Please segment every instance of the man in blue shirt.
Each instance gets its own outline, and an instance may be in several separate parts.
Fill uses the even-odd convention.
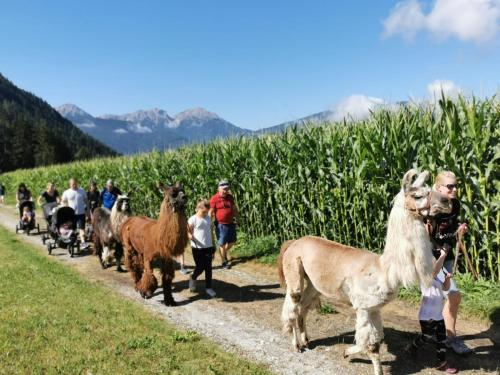
[[[116,187],[114,186],[113,182],[110,178],[107,182],[105,187],[101,193],[101,197],[100,197],[102,204],[102,206],[110,210],[111,210],[118,196],[122,194],[120,190]]]

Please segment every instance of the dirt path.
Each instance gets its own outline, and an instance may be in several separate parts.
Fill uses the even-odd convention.
[[[372,364],[364,357],[354,358],[349,361],[342,359],[342,352],[353,341],[354,315],[348,306],[330,302],[341,313],[325,315],[313,311],[308,318],[308,327],[312,341],[310,350],[300,354],[292,352],[289,339],[281,334],[280,314],[283,297],[274,269],[249,262],[236,264],[231,270],[221,270],[218,266],[214,271],[214,287],[218,296],[211,300],[204,297],[204,284],[201,280],[198,284],[201,294],[192,294],[187,289],[187,277],[177,272],[173,285],[175,299],[180,305],[176,307],[165,307],[161,302],[163,296],[160,288],[151,300],[142,300],[134,290],[129,275],[116,272],[114,267],[106,270],[101,269],[95,256],[86,255],[70,258],[63,249],[55,249],[51,257],[72,266],[90,280],[104,284],[127,298],[137,301],[177,326],[199,332],[225,349],[266,365],[274,372],[280,374],[372,374]],[[422,350],[416,362],[403,353],[404,346],[414,337],[419,328],[415,309],[398,300],[386,306],[383,313],[386,339],[381,353],[385,372],[392,374],[433,374],[433,370],[428,369],[434,362],[433,348]],[[489,338],[499,343],[500,327],[471,321],[459,320],[458,330],[475,350],[475,354],[462,358],[450,353],[449,360],[465,374],[500,374],[500,350]],[[11,230],[15,228],[16,216],[12,207],[0,207],[0,224]],[[36,245],[46,254],[39,236],[23,236],[25,240]],[[186,253],[186,264],[193,264],[191,257]]]

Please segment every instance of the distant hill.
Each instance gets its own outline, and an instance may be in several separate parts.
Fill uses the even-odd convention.
[[[260,134],[276,133],[281,132],[285,130],[290,127],[295,126],[299,127],[307,124],[322,123],[326,122],[331,121],[332,117],[335,112],[328,110],[326,111],[320,112],[304,117],[300,118],[296,120],[290,121],[273,126],[259,130],[257,133]]]
[[[240,128],[213,113],[201,108],[188,109],[172,117],[164,110],[156,108],[148,110],[141,110],[132,113],[120,115],[109,114],[95,117],[73,104],[66,104],[57,108],[60,114],[72,122],[83,131],[118,151],[127,154],[150,150],[154,148],[160,150],[179,147],[186,144],[204,142],[219,138],[225,138],[233,136],[253,134],[250,130]]]
[[[118,154],[113,150],[83,132],[62,116],[46,102],[40,98],[17,87],[0,73],[0,173],[20,168],[28,168],[50,164],[67,162],[79,159],[86,159],[101,156],[109,156]]]

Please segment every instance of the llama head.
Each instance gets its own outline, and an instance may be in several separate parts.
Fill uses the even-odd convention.
[[[117,210],[117,211],[127,213],[131,212],[130,211],[130,207],[129,200],[130,192],[126,194],[118,195],[118,196],[115,203]]]
[[[164,196],[163,203],[167,203],[169,207],[171,207],[174,212],[179,211],[184,211],[187,201],[187,197],[184,191],[183,187],[179,182],[174,185],[165,186],[163,183],[158,183],[158,188],[163,192]]]
[[[426,183],[431,175],[428,171],[424,171],[419,174],[415,169],[410,169],[404,176],[402,182],[402,187],[405,198],[405,207],[413,216],[422,218],[432,216],[434,216],[439,213],[450,213],[452,207],[451,200],[440,194],[432,191],[430,187]]]

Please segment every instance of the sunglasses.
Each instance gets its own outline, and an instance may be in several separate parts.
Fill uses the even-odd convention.
[[[448,190],[452,190],[457,188],[457,184],[448,184],[444,185],[441,185],[447,188]]]

